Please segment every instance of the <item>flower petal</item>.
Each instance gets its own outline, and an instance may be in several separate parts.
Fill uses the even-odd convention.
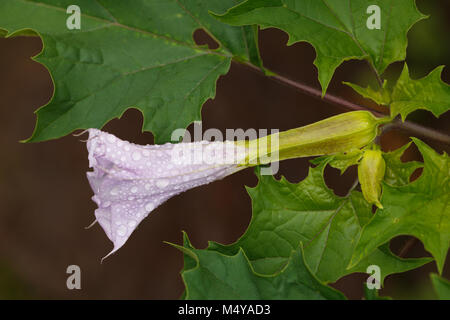
[[[245,148],[236,146],[233,142],[210,142],[206,141],[187,143],[141,146],[119,139],[113,135],[96,129],[89,129],[89,138],[87,142],[89,165],[94,169],[86,174],[94,194],[92,199],[98,206],[95,212],[96,219],[115,246],[108,256],[124,245],[130,235],[148,214],[171,197],[192,188],[220,179],[246,167],[236,165],[245,158]]]

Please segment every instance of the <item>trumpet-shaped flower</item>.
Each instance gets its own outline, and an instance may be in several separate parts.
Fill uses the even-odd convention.
[[[217,180],[249,166],[300,157],[336,154],[363,147],[368,144],[376,137],[378,126],[389,121],[389,118],[376,118],[368,111],[355,111],[342,114],[302,127],[248,141],[244,140],[233,142],[216,142],[200,141],[200,142],[142,146],[123,141],[110,134],[94,129],[88,129],[89,137],[87,145],[89,153],[89,165],[94,170],[86,174],[95,195],[91,198],[99,205],[95,212],[96,219],[114,245],[112,253],[120,248],[143,219],[158,206],[173,196],[192,188]]]
[[[95,211],[96,219],[114,245],[113,249],[108,255],[113,253],[123,246],[131,234],[145,217],[156,208],[170,198],[189,189],[215,181],[246,167],[239,165],[245,157],[246,147],[238,146],[233,142],[210,142],[206,141],[187,143],[141,146],[119,139],[113,135],[96,129],[89,129],[89,138],[87,142],[87,147],[89,154],[89,166],[94,170],[87,173],[88,180],[94,192],[93,201],[99,206]]]

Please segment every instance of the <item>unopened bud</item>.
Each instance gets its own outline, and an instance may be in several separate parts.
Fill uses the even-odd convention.
[[[367,202],[374,204],[379,208],[383,208],[379,200],[381,195],[381,183],[383,179],[385,172],[385,162],[382,156],[382,152],[379,150],[366,150],[363,155],[362,159],[358,167],[358,176],[362,191],[363,195]]]

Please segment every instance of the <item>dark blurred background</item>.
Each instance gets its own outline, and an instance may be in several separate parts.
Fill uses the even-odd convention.
[[[233,243],[245,230],[251,217],[251,202],[243,186],[255,186],[257,181],[251,168],[212,184],[194,189],[173,198],[155,210],[137,229],[124,247],[100,265],[100,260],[113,246],[98,225],[88,230],[83,229],[93,221],[95,205],[90,199],[92,193],[85,176],[88,166],[86,146],[77,137],[71,136],[43,143],[25,144],[18,142],[31,135],[36,119],[33,111],[48,102],[52,95],[53,87],[50,76],[45,67],[30,59],[42,50],[41,39],[19,37],[0,40],[0,298],[61,299],[176,299],[182,294],[183,286],[179,272],[182,267],[182,254],[162,241],[181,243],[182,229],[187,232],[195,247],[205,248],[209,239],[223,243]],[[216,99],[207,102],[202,109],[203,129],[250,128],[277,128],[281,130],[302,126],[345,111],[267,78],[233,62],[230,73],[218,80]],[[450,29],[450,4],[448,0],[417,0],[418,9],[431,17],[416,24],[408,34],[407,61],[413,78],[423,77],[437,66],[445,64],[443,79],[450,84],[450,44],[448,40]],[[315,52],[308,43],[300,43],[286,47],[287,35],[282,31],[270,29],[260,32],[260,49],[265,66],[282,75],[318,88],[317,71],[313,65]],[[436,272],[435,263],[430,263],[422,268],[387,278],[382,294],[398,298],[435,298],[428,276],[429,272]],[[367,85],[373,77],[365,62],[350,61],[338,68],[328,92],[363,105],[370,105],[370,101],[365,100],[340,83],[346,81]],[[136,110],[128,110],[122,118],[111,121],[104,129],[124,139],[143,144],[154,143],[151,133],[141,133],[142,115]],[[306,177],[309,159],[295,159],[282,162],[277,176],[284,175],[290,182],[297,182]],[[338,195],[344,195],[354,180],[356,171],[353,167],[341,177],[335,169],[327,169],[326,182]],[[350,299],[362,298],[364,274],[355,274],[343,278],[333,285],[343,291]],[[408,119],[449,134],[450,113],[445,114],[438,120],[431,113],[418,111]],[[419,241],[410,242],[410,237],[397,237],[391,243],[392,250],[397,254],[409,243],[404,257],[418,257],[428,255]],[[381,143],[384,150],[397,149],[408,141],[408,133],[394,130],[382,137]],[[66,267],[73,264],[81,266],[82,290],[68,290],[66,286]],[[422,159],[414,146],[404,156],[405,161]],[[395,63],[386,73],[391,77],[398,77],[402,63]],[[439,152],[449,151],[449,146],[423,139]],[[195,38],[198,43],[210,43],[204,33],[196,31]],[[448,260],[443,275],[450,279],[450,265]]]

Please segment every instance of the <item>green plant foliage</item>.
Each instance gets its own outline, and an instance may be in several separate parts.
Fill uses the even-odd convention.
[[[434,289],[436,292],[440,300],[450,300],[450,281],[447,281],[449,280],[443,278],[436,274],[430,274],[430,276]]]
[[[96,1],[54,0],[25,1],[17,0],[2,0],[0,4],[0,27],[4,29],[0,35],[9,37],[35,33],[43,39],[44,49],[36,59],[49,69],[55,84],[55,91],[51,101],[37,111],[38,120],[33,135],[28,141],[41,141],[60,137],[80,128],[100,128],[112,118],[119,117],[129,108],[138,108],[144,115],[143,130],[152,131],[159,143],[169,141],[172,131],[200,119],[200,108],[206,100],[215,96],[215,84],[219,76],[228,72],[232,57],[260,65],[255,27],[233,27],[220,23],[208,14],[208,10],[222,11],[234,4],[234,0],[169,0],[165,1],[147,0],[134,1],[132,5],[126,1],[103,0]],[[219,50],[209,50],[205,47],[196,45],[192,36],[196,29],[203,29],[215,38],[220,45]],[[66,26],[66,8],[73,3],[81,8],[81,30],[69,30]],[[11,32],[7,36],[5,30]]]
[[[257,272],[265,274],[272,274],[281,269],[287,262],[292,251],[296,249],[299,242],[304,243],[305,261],[310,267],[312,272],[321,280],[327,282],[333,282],[345,275],[355,272],[366,272],[367,267],[372,264],[380,265],[382,279],[392,273],[401,272],[416,268],[430,261],[430,259],[401,259],[392,254],[387,247],[379,248],[370,256],[351,269],[347,268],[362,227],[369,221],[372,215],[371,207],[363,198],[361,193],[353,190],[348,197],[338,197],[326,185],[323,179],[323,172],[326,162],[316,167],[311,169],[307,178],[297,184],[293,184],[284,179],[278,181],[271,176],[259,176],[259,184],[254,188],[247,188],[252,199],[253,215],[251,223],[245,234],[235,243],[225,246],[211,241],[208,250],[216,250],[228,255],[235,254],[242,248]]]
[[[396,1],[386,0],[369,1],[365,0],[354,0],[343,4],[341,0],[263,0],[248,0],[228,10],[225,15],[215,15],[219,20],[232,25],[248,25],[257,24],[264,28],[276,27],[288,33],[289,37],[288,45],[302,41],[310,42],[318,54],[314,63],[317,67],[323,95],[326,90],[335,70],[342,62],[352,59],[367,59],[373,67],[379,74],[383,73],[387,66],[395,61],[403,60],[406,55],[407,38],[406,34],[412,25],[425,17],[417,9],[413,0]],[[368,29],[366,23],[369,16],[366,9],[371,5],[378,5],[381,10],[381,17],[380,29]]]
[[[336,154],[338,155],[326,156],[317,157],[309,161],[313,164],[318,165],[325,162],[330,166],[336,169],[340,170],[342,175],[350,166],[357,165],[362,157],[363,153],[360,149],[356,149],[346,153]]]
[[[407,148],[408,149],[412,142],[411,142],[393,151],[389,152],[383,154],[386,164],[386,170],[384,178],[385,182],[393,186],[402,186],[407,184],[410,182],[410,178],[413,172],[417,169],[423,167],[423,163],[416,161],[402,162],[401,157]]]
[[[440,155],[420,140],[412,138],[424,158],[424,169],[422,175],[414,182],[401,186],[394,186],[384,183],[381,202],[385,209],[379,209],[367,225],[363,229],[350,265],[355,265],[381,245],[398,235],[413,235],[422,241],[425,247],[432,255],[436,261],[439,272],[442,272],[445,260],[450,244],[450,211],[449,200],[450,196],[449,161],[447,154]]]
[[[432,112],[437,117],[450,109],[450,86],[441,80],[441,74],[444,66],[438,67],[429,73],[426,77],[416,80],[410,78],[407,65],[405,64],[402,72],[393,89],[391,107],[391,115],[394,116],[400,114],[403,120],[407,117],[408,114],[418,109],[424,109]]]
[[[390,297],[380,296],[378,290],[374,289],[368,289],[366,285],[364,285],[364,294],[365,300],[391,300],[391,298]]]
[[[349,86],[362,96],[365,98],[370,99],[376,102],[377,104],[386,106],[389,105],[391,100],[390,93],[387,87],[387,81],[384,81],[383,84],[382,88],[380,88],[374,89],[369,86],[365,88],[355,84],[348,82],[342,82],[345,84]]]
[[[450,109],[450,86],[441,80],[441,74],[444,66],[437,67],[423,78],[416,80],[410,78],[407,65],[405,63],[402,73],[392,89],[387,88],[387,82],[385,81],[382,89],[377,91],[369,87],[363,88],[355,84],[344,82],[364,97],[372,100],[381,105],[389,105],[392,118],[400,114],[403,120],[412,112],[419,109],[427,110],[433,113],[437,117]]]
[[[189,242],[185,233],[184,236],[184,247],[171,244],[181,250],[188,258],[188,262],[181,274],[186,287],[185,299],[262,299],[266,300],[273,299],[300,299],[304,300],[345,299],[345,296],[338,291],[320,282],[309,269],[303,259],[303,251],[301,246],[291,253],[285,267],[274,275],[261,275],[254,271],[251,264],[243,251],[239,250],[236,255],[230,256],[224,255],[216,251],[204,250],[199,250],[192,247]]]

